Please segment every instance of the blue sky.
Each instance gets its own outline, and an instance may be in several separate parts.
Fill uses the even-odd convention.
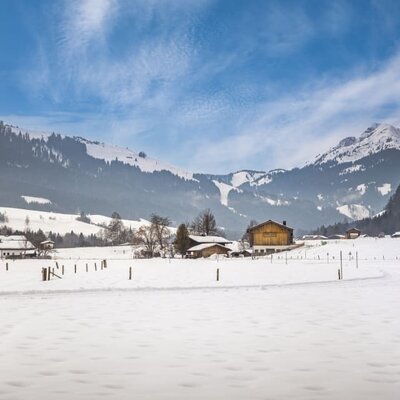
[[[345,136],[358,135],[374,121],[400,124],[400,1],[350,1],[164,0],[77,0],[59,1],[1,0],[0,5],[0,119],[25,128],[78,135],[145,151],[150,155],[195,171],[223,173],[246,168],[260,170],[301,165]]]

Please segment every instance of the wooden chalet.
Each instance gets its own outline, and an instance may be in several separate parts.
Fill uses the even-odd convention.
[[[227,255],[230,251],[230,249],[220,244],[216,243],[203,243],[192,247],[188,249],[187,253],[187,257],[190,258],[205,258],[215,254],[220,254]]]
[[[355,228],[351,228],[346,231],[346,239],[354,239],[358,238],[361,234],[361,231],[359,229]]]
[[[271,220],[269,220],[248,229],[250,245],[253,250],[253,255],[264,254],[269,254],[278,251],[288,250],[296,247],[293,238],[293,228],[288,227],[285,220],[282,224]]]

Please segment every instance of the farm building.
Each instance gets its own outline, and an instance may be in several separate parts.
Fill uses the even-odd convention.
[[[288,227],[285,220],[282,224],[271,220],[262,223],[248,229],[249,239],[250,237],[250,245],[254,250],[253,255],[261,254],[269,254],[278,251],[287,250],[296,247],[293,238],[293,228]]]
[[[201,258],[201,257],[205,258],[215,254],[220,254],[227,255],[230,251],[230,249],[220,244],[216,243],[202,243],[204,244],[199,244],[188,249],[187,254],[188,258]]]
[[[201,244],[211,244],[209,243],[224,245],[233,243],[225,238],[219,236],[215,236],[209,235],[211,236],[203,235],[189,235],[190,243],[190,247],[192,247]]]
[[[40,243],[40,249],[43,250],[52,250],[54,247],[55,242],[50,240],[46,240]]]
[[[400,231],[398,232],[396,232],[391,235],[393,239],[394,238],[400,238]]]
[[[346,231],[346,239],[354,239],[358,238],[361,234],[361,231],[359,229],[355,228],[351,228]]]
[[[9,236],[0,236],[0,258],[15,258],[32,257],[36,255],[36,249],[34,245],[26,239],[25,235],[13,235]]]

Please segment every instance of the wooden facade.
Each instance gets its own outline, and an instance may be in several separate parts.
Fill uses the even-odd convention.
[[[361,231],[359,229],[355,228],[351,228],[346,231],[346,238],[349,239],[354,239],[358,238],[361,234]]]
[[[188,250],[187,255],[190,258],[205,258],[215,254],[220,254],[227,255],[230,250],[226,247],[222,245],[218,244],[204,244],[202,245],[194,246]]]
[[[253,227],[248,230],[250,242],[251,247],[258,246],[287,246],[293,244],[293,229],[287,226],[285,222],[281,224],[271,220],[265,222],[257,225]]]

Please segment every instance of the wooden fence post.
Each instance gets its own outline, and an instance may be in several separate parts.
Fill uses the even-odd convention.
[[[56,263],[56,268],[59,269],[59,266],[57,260]]]
[[[64,265],[62,265],[62,275],[64,275]]]
[[[97,271],[97,265],[95,261],[94,265],[95,267],[95,271]]]
[[[51,278],[51,269],[49,266],[47,269],[47,280],[49,280],[50,282]]]
[[[78,265],[74,264],[74,272],[76,275],[77,271],[77,266]]]
[[[88,272],[88,263],[86,263],[86,272]]]
[[[129,267],[129,280],[132,280],[132,267]]]
[[[338,280],[341,280],[341,276],[340,269],[338,269]]]
[[[45,268],[42,268],[41,272],[42,274],[42,281],[46,281],[47,279],[47,272]]]
[[[342,251],[340,251],[340,274],[341,278],[339,279],[343,279],[343,264],[342,255]]]
[[[9,269],[9,265],[7,261],[6,263],[6,271],[10,270]]]
[[[217,268],[216,279],[218,282],[219,280],[219,268]]]

